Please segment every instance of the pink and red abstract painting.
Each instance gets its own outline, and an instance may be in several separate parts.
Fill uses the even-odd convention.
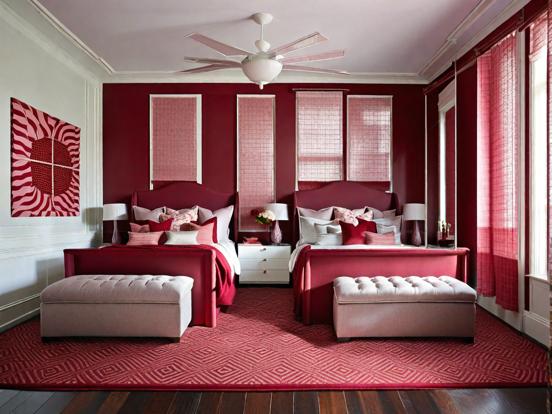
[[[63,121],[12,97],[11,104],[11,116],[12,152],[11,189],[12,217],[63,216],[78,216],[80,211],[79,202],[80,128]]]

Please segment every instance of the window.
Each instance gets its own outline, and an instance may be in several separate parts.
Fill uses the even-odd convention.
[[[343,141],[342,132],[343,104],[343,92],[312,92],[297,92],[296,99],[297,151],[297,182],[322,182],[343,180]]]
[[[456,130],[455,103],[455,81],[451,81],[443,90],[439,95],[438,105],[439,115],[439,220],[444,221],[450,224],[449,236],[453,236],[455,232],[456,204],[456,142],[455,138]]]
[[[392,111],[392,96],[348,96],[347,119],[348,136],[347,145],[348,149],[347,168],[347,179],[354,181],[377,182],[391,182],[391,175]]]
[[[275,198],[274,171],[274,95],[238,95],[237,99],[238,173],[238,188],[240,199],[239,226],[240,231],[259,231],[266,230],[266,226],[258,225],[251,214],[252,210],[262,208],[265,204],[273,202]]]
[[[547,279],[548,261],[547,245],[548,213],[547,199],[548,195],[547,158],[547,24],[546,13],[531,25],[529,32],[530,37],[529,72],[530,79],[529,88],[530,131],[529,140],[529,232],[529,271],[532,276]]]
[[[201,184],[201,95],[150,95],[150,187],[156,181],[195,181]]]

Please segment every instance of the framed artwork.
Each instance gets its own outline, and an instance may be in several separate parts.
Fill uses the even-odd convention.
[[[63,121],[12,97],[11,102],[11,167],[11,217],[68,216],[78,216],[80,212],[79,200],[80,192],[79,170],[80,166],[80,128]]]

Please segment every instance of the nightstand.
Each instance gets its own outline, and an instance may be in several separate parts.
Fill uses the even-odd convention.
[[[241,273],[239,278],[240,284],[289,284],[290,279],[289,270],[289,263],[291,252],[291,246],[287,244],[273,245],[243,244],[238,244],[238,255],[241,266]]]

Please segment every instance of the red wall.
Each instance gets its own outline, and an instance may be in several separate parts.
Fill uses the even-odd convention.
[[[350,94],[378,94],[393,95],[393,183],[400,202],[424,202],[424,97],[421,85],[303,84],[268,84],[262,92],[254,84],[103,84],[103,181],[104,203],[127,202],[132,192],[149,188],[149,94],[202,94],[202,155],[203,184],[218,191],[233,192],[236,186],[236,94],[272,94],[276,96],[276,194],[278,201],[290,203],[295,184],[295,95],[291,88],[347,88]],[[285,226],[283,232],[289,235],[289,229]]]

